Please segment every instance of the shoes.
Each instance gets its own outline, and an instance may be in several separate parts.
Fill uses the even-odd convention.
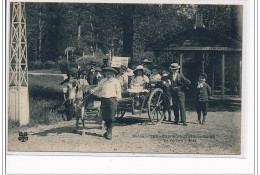
[[[163,118],[163,121],[166,121],[166,118]]]
[[[183,126],[187,126],[187,124],[185,123],[183,123]]]
[[[196,121],[195,124],[202,124],[202,122],[200,121]]]
[[[176,122],[172,123],[178,125],[178,122],[174,121]]]
[[[168,119],[168,122],[171,122],[171,119]]]
[[[105,137],[107,137],[107,132],[102,135]]]
[[[111,140],[112,138],[112,134],[110,133],[111,134],[107,134],[105,138],[108,140]]]
[[[205,122],[202,122],[202,125],[205,125]]]

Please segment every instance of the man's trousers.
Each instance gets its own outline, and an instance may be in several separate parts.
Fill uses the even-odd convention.
[[[172,92],[172,97],[173,107],[175,118],[175,122],[178,123],[179,121],[179,111],[181,116],[181,121],[185,124],[186,124],[186,120],[185,105],[185,93],[182,91],[177,91],[177,90]]]

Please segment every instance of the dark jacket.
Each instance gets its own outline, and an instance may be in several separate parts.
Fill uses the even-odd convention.
[[[163,85],[162,84],[162,88],[163,90],[165,95],[170,96],[171,96],[171,86]],[[163,81],[168,82],[169,79],[170,81],[170,76],[168,75],[169,76],[164,76],[160,79]]]
[[[177,73],[177,75],[175,81],[173,79],[172,75],[170,75],[171,83],[171,89],[173,92],[176,91],[184,91],[188,90],[188,86],[191,84],[190,80],[189,80],[182,74]]]
[[[196,87],[195,94],[195,100],[201,102],[208,101],[208,98],[211,94],[211,89],[209,85],[205,82],[203,83],[203,87],[199,88],[197,87],[199,82],[198,82]]]

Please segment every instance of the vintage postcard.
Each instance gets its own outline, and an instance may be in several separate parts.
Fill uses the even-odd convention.
[[[242,82],[245,58],[243,39],[245,21],[243,17],[246,7],[242,4],[232,4],[142,3],[99,3],[75,2],[12,1],[7,3],[7,46],[9,50],[6,58],[9,70],[7,103],[8,107],[7,149],[9,154],[22,152],[92,153],[138,153],[143,156],[148,155],[180,155],[184,154],[237,157],[243,155],[242,138],[244,128],[242,110],[243,103],[242,92],[244,91]]]

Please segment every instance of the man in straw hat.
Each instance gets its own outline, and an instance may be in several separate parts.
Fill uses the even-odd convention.
[[[103,70],[105,77],[105,78],[100,81],[97,87],[98,88],[93,89],[91,92],[100,97],[101,97],[101,112],[102,118],[105,122],[106,128],[107,126],[107,131],[104,135],[105,139],[111,140],[112,138],[112,134],[113,122],[114,122],[117,109],[118,101],[122,98],[121,95],[121,88],[119,80],[116,79],[115,76],[117,72],[114,68],[110,67],[104,67]]]
[[[191,84],[190,80],[189,80],[183,75],[178,73],[179,71],[180,65],[179,67],[178,63],[172,63],[170,67],[168,68],[170,69],[172,74],[171,73],[170,79],[171,77],[171,90],[174,114],[175,116],[175,120],[174,124],[178,124],[179,122],[179,111],[181,115],[181,121],[185,127],[186,126],[187,126],[186,122],[185,105],[185,91],[187,88],[187,86]]]

